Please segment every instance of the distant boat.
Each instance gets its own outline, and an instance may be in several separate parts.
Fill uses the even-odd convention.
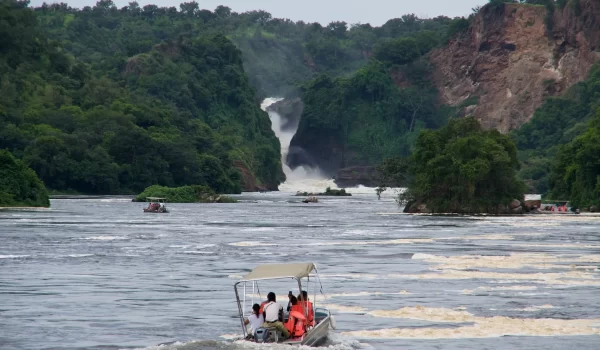
[[[169,212],[167,208],[166,207],[166,198],[156,197],[147,197],[146,200],[149,204],[148,207],[147,207],[142,210],[146,213],[167,213]]]
[[[301,202],[306,203],[318,203],[318,198],[314,196],[311,196],[306,198]]]
[[[540,214],[561,215],[576,215],[580,213],[579,209],[574,208],[570,206],[568,201],[552,201],[542,202],[540,206],[534,213]]]

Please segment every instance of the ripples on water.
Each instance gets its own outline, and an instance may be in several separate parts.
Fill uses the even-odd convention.
[[[242,195],[238,204],[172,204],[169,215],[142,214],[142,205],[122,198],[106,199],[53,200],[51,210],[19,211],[0,211],[0,349],[117,349],[122,348],[175,349],[242,349],[259,347],[227,340],[240,332],[232,285],[242,275],[260,263],[314,261],[319,266],[325,294],[316,302],[328,305],[336,315],[338,328],[327,346],[334,349],[374,348],[379,349],[480,349],[484,348],[521,349],[597,349],[600,339],[600,273],[600,237],[597,223],[600,218],[588,215],[552,217],[441,217],[401,215],[389,192],[378,202],[374,193],[359,194],[349,198],[323,198],[320,204],[306,205],[288,193]],[[275,291],[285,297],[288,286]]]

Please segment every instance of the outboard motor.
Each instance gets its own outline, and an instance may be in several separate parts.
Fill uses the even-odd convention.
[[[282,336],[279,331],[275,328],[266,328],[260,327],[262,328],[259,328],[255,331],[254,338],[257,343],[277,343]]]

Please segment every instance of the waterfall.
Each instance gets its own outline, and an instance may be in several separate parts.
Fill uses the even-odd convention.
[[[297,130],[282,130],[282,117],[275,111],[267,109],[273,104],[283,99],[271,97],[264,100],[261,104],[261,108],[268,112],[272,129],[279,140],[281,145],[281,160],[283,171],[286,176],[286,181],[278,187],[281,191],[290,192],[302,191],[315,192],[323,192],[327,187],[338,188],[333,180],[326,177],[317,167],[313,168],[308,166],[300,166],[293,170],[287,165],[286,161],[290,146],[291,141]]]

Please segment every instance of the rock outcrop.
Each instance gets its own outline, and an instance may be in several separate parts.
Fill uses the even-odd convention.
[[[439,90],[442,103],[463,108],[463,114],[472,114],[487,128],[495,128],[502,132],[507,132],[527,122],[546,97],[560,95],[574,84],[585,79],[591,66],[600,59],[600,54],[597,50],[600,43],[600,2],[593,0],[573,0],[579,2],[579,11],[570,5],[561,10],[557,5],[550,24],[546,24],[547,10],[544,6],[513,4],[483,7],[466,33],[450,42],[448,46],[433,51],[430,55],[430,60],[436,67],[434,75],[435,82]]]
[[[334,181],[338,187],[342,188],[351,187],[355,187],[361,185],[368,187],[376,187],[380,185],[380,175],[374,166],[354,166],[340,169],[334,179]]]
[[[252,172],[242,161],[237,160],[233,162],[236,169],[237,168],[241,175],[241,180],[242,190],[246,192],[269,191],[278,191],[278,184],[259,184],[256,176]]]
[[[290,99],[284,99],[274,103],[268,107],[267,106],[267,111],[274,111],[278,113],[281,117],[282,122],[280,126],[282,131],[296,131],[300,122],[301,116],[304,108],[304,104],[300,98],[294,98]]]

